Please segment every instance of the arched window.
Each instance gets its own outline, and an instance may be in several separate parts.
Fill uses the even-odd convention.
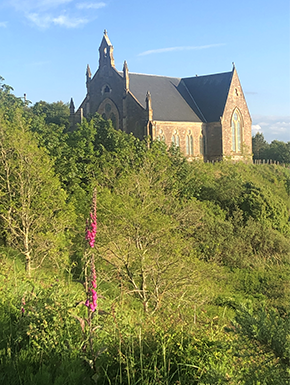
[[[187,155],[192,156],[193,154],[193,138],[191,134],[191,132],[189,129],[188,135],[186,137],[186,153]]]
[[[160,128],[159,133],[157,137],[157,141],[158,140],[165,142],[165,137],[164,133],[162,129],[161,130]]]
[[[172,143],[173,144],[178,147],[180,146],[180,138],[176,130],[175,130],[171,139]]]
[[[203,155],[204,155],[204,136],[202,135],[200,135],[199,142],[200,150],[200,154]]]
[[[232,139],[232,151],[235,152],[241,152],[242,148],[242,120],[241,115],[238,109],[235,109],[231,119]]]
[[[116,129],[117,128],[116,125],[116,117],[114,113],[111,113],[110,118],[112,122],[113,127]]]
[[[111,119],[113,126],[115,129],[119,129],[119,122],[120,118],[119,117],[119,113],[117,107],[114,102],[111,99],[107,98],[102,101],[97,110],[98,113],[105,119]]]
[[[104,84],[101,89],[101,93],[103,96],[106,92],[107,94],[112,92],[112,91],[111,87],[107,84]]]

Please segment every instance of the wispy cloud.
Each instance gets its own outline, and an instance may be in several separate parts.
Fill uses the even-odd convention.
[[[60,15],[56,17],[46,14],[41,14],[33,13],[27,15],[27,18],[38,27],[42,29],[45,29],[51,26],[51,25],[55,25],[68,28],[75,28],[85,24],[88,23],[88,19],[82,18],[70,17],[66,15]]]
[[[95,3],[89,2],[91,3],[85,2],[83,3],[78,3],[76,6],[76,8],[81,9],[99,9],[104,7],[107,5],[103,2]]]
[[[32,62],[28,64],[35,67],[42,67],[50,64],[50,61],[35,61],[37,62]]]
[[[6,22],[0,22],[0,28],[6,28],[8,23]]]
[[[84,18],[70,18],[66,16],[62,15],[52,19],[52,22],[56,25],[63,26],[69,28],[75,28],[81,25],[88,23],[88,20]]]
[[[46,29],[53,26],[57,26],[67,28],[76,28],[84,25],[95,19],[97,10],[106,6],[106,2],[81,2],[75,3],[74,0],[9,0],[12,7],[17,11],[23,14],[24,17],[31,23],[41,29]]]
[[[290,116],[266,116],[254,115],[253,118],[252,132],[254,136],[258,132],[262,133],[267,141],[270,142],[274,140],[279,140],[287,142],[290,141]]]
[[[10,3],[16,10],[25,12],[38,11],[46,11],[57,8],[61,6],[69,3],[73,1],[74,0],[20,0],[10,0]]]
[[[212,48],[222,46],[226,44],[209,44],[211,45],[195,46],[180,46],[174,47],[162,48],[151,50],[145,51],[139,54],[138,56],[143,56],[147,55],[163,53],[168,52],[178,51],[195,50],[199,50]]]

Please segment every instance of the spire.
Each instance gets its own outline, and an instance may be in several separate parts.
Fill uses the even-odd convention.
[[[99,48],[99,67],[106,66],[108,66],[115,67],[113,55],[113,47],[111,43],[106,30],[104,30],[104,35],[101,44]]]
[[[75,106],[73,100],[73,98],[71,98],[70,105],[70,115],[73,115],[75,112]]]
[[[128,93],[129,89],[129,79],[128,66],[126,61],[124,61],[123,72],[123,76],[125,84],[125,92]]]

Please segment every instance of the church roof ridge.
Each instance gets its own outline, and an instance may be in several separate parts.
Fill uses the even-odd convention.
[[[224,75],[229,74],[233,72],[233,70],[229,71],[219,72],[216,73],[200,75],[191,76],[179,77],[166,75],[150,74],[135,72],[133,72],[129,71],[129,75],[138,75],[152,77],[164,78],[171,79],[175,79],[180,81],[186,79],[200,78],[211,77],[220,75]],[[119,72],[122,76],[122,71],[116,71]]]
[[[227,71],[214,73],[208,74],[198,75],[186,77],[182,77],[181,79],[186,79],[199,78],[210,77],[220,75],[224,75],[232,73],[234,71],[230,70],[232,71]]]
[[[140,75],[154,77],[159,77],[164,78],[175,79],[180,80],[183,78],[172,76],[159,75],[151,74],[140,73],[134,72],[130,72],[129,70],[129,76],[130,74],[135,75]]]

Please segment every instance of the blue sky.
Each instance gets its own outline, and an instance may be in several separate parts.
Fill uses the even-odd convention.
[[[217,1],[209,0],[198,1],[190,0],[171,1],[159,0],[19,0],[0,0],[0,76],[5,77],[5,83],[12,86],[16,95],[21,97],[25,92],[32,103],[42,100],[49,102],[61,100],[67,103],[73,97],[77,108],[86,94],[85,81],[86,64],[90,64],[93,73],[98,69],[98,50],[105,28],[114,47],[115,64],[118,71],[122,69],[123,61],[127,60],[129,71],[134,72],[179,77],[186,77],[231,71],[234,61],[239,75],[253,121],[253,133],[263,132],[267,141],[277,140],[290,141],[290,11],[289,0],[249,0],[237,1],[221,0]]]

